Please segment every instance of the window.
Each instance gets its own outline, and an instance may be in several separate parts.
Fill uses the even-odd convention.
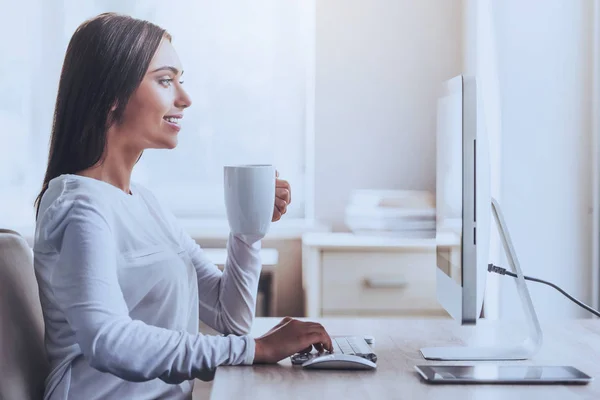
[[[185,86],[194,103],[185,113],[177,149],[172,150],[147,150],[133,171],[133,179],[147,186],[180,217],[225,217],[222,185],[224,164],[271,163],[293,184],[294,202],[288,211],[289,217],[304,217],[306,139],[309,97],[313,95],[310,80],[314,47],[314,3],[301,1],[284,2],[276,0],[218,2],[183,0],[173,5],[155,1],[105,1],[86,2],[63,0],[62,7],[38,0],[39,10],[31,11],[31,7],[10,13],[9,30],[12,41],[3,41],[2,53],[10,56],[0,64],[2,88],[0,95],[0,149],[1,219],[32,219],[34,198],[40,188],[46,165],[52,116],[60,72],[67,44],[76,27],[86,19],[105,11],[115,11],[156,22],[172,34],[174,45],[183,63]]]

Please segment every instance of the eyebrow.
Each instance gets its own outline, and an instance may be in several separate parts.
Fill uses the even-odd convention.
[[[172,71],[175,75],[179,74],[179,70],[176,68],[172,66],[162,66],[152,71],[152,73],[154,73],[160,71],[167,70]],[[182,69],[181,73],[182,75],[184,71]]]

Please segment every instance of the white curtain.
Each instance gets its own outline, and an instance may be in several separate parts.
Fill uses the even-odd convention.
[[[3,37],[12,39],[2,41],[0,108],[0,224],[24,224],[33,221],[33,201],[40,188],[46,164],[52,116],[60,72],[67,44],[76,27],[86,19],[106,11],[114,11],[149,20],[168,30],[184,67],[184,85],[194,101],[182,123],[178,147],[173,150],[147,150],[134,170],[133,179],[147,186],[181,217],[224,217],[222,182],[222,165],[242,163],[272,163],[293,186],[294,202],[288,211],[290,216],[302,217],[304,213],[305,147],[307,111],[306,105],[311,95],[310,71],[314,42],[313,37],[314,1],[243,0],[211,1],[180,0],[166,4],[155,0],[135,1],[100,0],[83,2],[75,0],[46,1],[35,0],[35,4],[11,4],[10,18],[4,16]]]
[[[18,229],[22,226],[30,225],[34,218],[33,203],[36,193],[41,187],[43,172],[39,172],[41,163],[39,158],[46,148],[53,106],[52,102],[46,104],[47,112],[35,114],[48,97],[48,87],[52,87],[48,80],[58,81],[57,71],[53,66],[52,61],[44,58],[43,27],[40,22],[43,11],[47,5],[38,0],[27,2],[8,2],[2,7],[4,12],[0,18],[0,34],[4,38],[0,43],[0,220],[0,226]],[[45,129],[45,135],[36,135],[37,131],[43,125]],[[45,74],[34,80],[41,70]]]
[[[493,0],[480,0],[474,2],[476,9],[476,35],[475,66],[478,92],[478,131],[487,137],[489,151],[490,171],[490,195],[500,202],[501,147],[502,125],[501,102],[498,49],[494,16],[494,7]],[[498,276],[488,276],[487,281],[485,303],[485,314],[487,318],[494,319],[499,318],[499,287]],[[507,259],[503,256],[503,249],[498,235],[495,221],[491,218],[490,233],[490,261],[497,263]]]

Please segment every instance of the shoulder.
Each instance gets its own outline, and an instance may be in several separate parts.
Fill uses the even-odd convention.
[[[70,175],[62,175],[50,181],[48,188],[41,199],[38,219],[43,221],[49,219],[64,218],[77,211],[82,212],[98,213],[107,217],[114,203],[113,194],[108,189],[118,190],[104,182],[94,180],[91,178],[87,178]]]
[[[42,243],[57,245],[57,241],[61,238],[67,226],[74,224],[83,229],[96,230],[110,230],[114,216],[112,209],[114,204],[102,186],[68,175],[63,175],[51,181],[40,202],[40,206],[36,224],[35,244],[41,247]]]

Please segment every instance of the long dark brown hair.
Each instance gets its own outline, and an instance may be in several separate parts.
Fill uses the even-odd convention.
[[[104,13],[81,24],[74,33],[69,43],[62,68],[54,114],[47,169],[41,190],[34,203],[37,218],[42,197],[46,191],[51,180],[63,174],[73,174],[100,163],[105,151],[107,129],[114,123],[120,123],[129,98],[142,81],[150,62],[163,38],[170,41],[171,37],[165,30],[150,22],[114,13]]]

